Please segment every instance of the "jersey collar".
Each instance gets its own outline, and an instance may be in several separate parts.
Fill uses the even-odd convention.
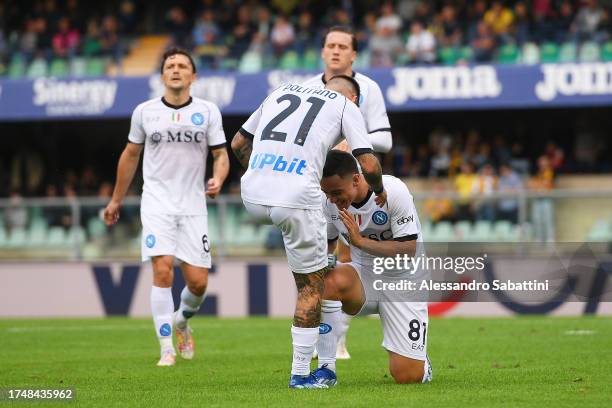
[[[166,101],[164,97],[161,98],[162,103],[168,107],[177,110],[187,106],[191,104],[193,100],[194,99],[190,96],[187,102],[184,103],[180,105],[173,105]]]
[[[321,79],[323,83],[324,84],[328,83],[327,82],[325,78],[325,72],[324,72],[321,77]],[[352,71],[351,77],[355,78],[356,73],[355,71]]]
[[[364,206],[370,199],[373,193],[373,191],[372,190],[368,190],[368,192],[366,196],[361,202],[357,203],[351,203],[351,206],[356,209],[358,209]]]

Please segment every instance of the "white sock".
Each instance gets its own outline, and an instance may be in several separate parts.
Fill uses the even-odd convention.
[[[199,309],[205,298],[205,294],[198,296],[194,294],[185,286],[181,293],[181,302],[178,310],[176,316],[175,323],[177,328],[183,329],[186,327],[188,319],[190,319]]]
[[[337,334],[336,334],[338,338],[338,342],[346,343],[346,337],[348,330],[351,318],[353,318],[351,316],[341,311],[341,313],[340,311],[341,316],[339,319]],[[337,302],[340,303],[341,305],[341,302]]]
[[[291,374],[304,376],[310,374],[310,365],[315,345],[319,336],[319,328],[304,328],[292,326],[291,330],[293,347],[293,358]]]
[[[336,352],[339,335],[339,330],[342,324],[342,314],[341,307],[342,303],[340,301],[322,300],[322,314],[319,338],[317,345],[318,357],[318,364],[319,368],[326,364],[328,369],[336,372]]]
[[[169,350],[174,351],[174,347],[172,341],[172,322],[174,306],[171,288],[164,288],[153,286],[151,292],[150,300],[155,329],[158,338],[160,343],[162,353]]]

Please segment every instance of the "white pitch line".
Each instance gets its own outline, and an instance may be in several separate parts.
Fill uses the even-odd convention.
[[[24,333],[31,332],[54,331],[62,332],[65,331],[95,331],[118,330],[132,331],[145,330],[153,330],[153,323],[149,324],[127,325],[111,325],[107,324],[93,325],[86,325],[80,326],[76,325],[64,326],[45,326],[35,327],[31,326],[23,327],[9,327],[5,329],[6,332],[11,333]],[[214,329],[221,328],[221,324],[212,324],[208,323],[202,326],[196,326],[195,329]]]
[[[567,330],[569,331],[565,331],[564,334],[569,335],[579,335],[577,336],[584,335],[592,335],[596,333],[596,331],[590,330]]]

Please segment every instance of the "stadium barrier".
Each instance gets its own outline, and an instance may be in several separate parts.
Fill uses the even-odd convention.
[[[100,317],[116,315],[126,315],[136,317],[150,316],[150,290],[152,283],[151,263],[47,263],[19,262],[15,263],[0,263],[0,317]],[[277,258],[269,258],[256,261],[232,260],[221,260],[215,263],[210,273],[207,297],[200,313],[223,317],[241,317],[255,315],[263,315],[273,317],[288,317],[292,315],[296,296],[294,282],[285,260]],[[497,297],[495,302],[476,302],[456,297],[443,302],[433,302],[429,304],[431,314],[450,316],[501,316],[517,314],[579,315],[586,314],[612,315],[612,302],[608,301],[612,287],[612,263],[608,262],[600,274],[578,278],[584,285],[597,289],[587,302],[565,297],[561,299],[555,294],[533,305],[508,297]],[[492,263],[498,276],[512,276],[518,268],[525,270],[541,268],[548,258],[501,258]],[[174,301],[178,303],[184,282],[177,268],[173,290]]]
[[[612,106],[612,62],[587,62],[533,65],[414,66],[389,69],[371,69],[362,71],[380,85],[389,112],[488,109]],[[0,79],[0,121],[89,118],[128,118],[136,106],[143,101],[163,94],[163,86],[159,74],[145,77],[58,78],[48,77],[30,80]],[[283,84],[303,82],[315,73],[304,71],[270,71],[252,74],[239,74],[224,72],[202,72],[192,87],[192,94],[215,102],[225,115],[250,115],[270,92]]]

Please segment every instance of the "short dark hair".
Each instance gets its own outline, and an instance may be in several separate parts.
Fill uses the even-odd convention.
[[[342,177],[359,173],[356,160],[350,153],[338,150],[331,150],[327,155],[323,171],[322,178],[331,177],[335,175]]]
[[[336,75],[329,79],[327,82],[329,82],[335,79],[339,79],[347,81],[353,89],[354,92],[357,97],[357,103],[356,101],[357,106],[359,106],[360,96],[361,96],[360,91],[360,86],[358,82],[352,77],[347,75],[342,74],[340,75]]]
[[[332,32],[340,32],[344,33],[349,34],[352,38],[351,44],[354,51],[357,51],[357,39],[355,33],[351,27],[337,25],[339,26],[332,26],[332,27],[328,29],[323,38],[322,47],[323,49],[325,46],[326,40],[328,35]]]
[[[160,69],[160,73],[163,74],[164,64],[165,66],[165,61],[170,57],[174,55],[182,55],[186,56],[189,60],[192,67],[193,73],[196,73],[196,67],[194,61],[192,57],[187,50],[175,47],[173,47],[164,52],[161,63]]]

